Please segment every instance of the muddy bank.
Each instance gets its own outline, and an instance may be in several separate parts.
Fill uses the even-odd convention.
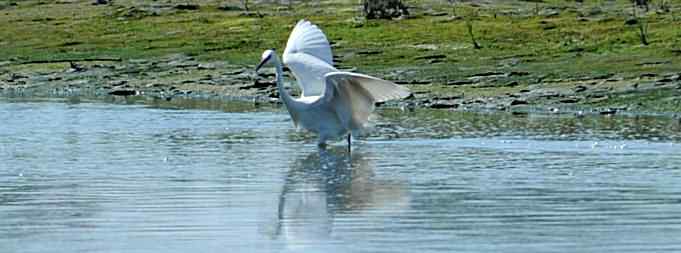
[[[444,109],[484,110],[510,111],[520,113],[534,112],[592,114],[612,114],[624,112],[636,114],[641,113],[675,113],[681,105],[681,73],[668,73],[664,74],[648,73],[637,75],[631,75],[624,73],[562,78],[554,78],[538,73],[507,71],[497,71],[495,72],[482,72],[463,79],[447,81],[443,84],[436,84],[427,82],[414,84],[412,86],[433,85],[451,92],[444,96],[428,91],[417,94],[417,103],[423,107]]]
[[[197,98],[211,97],[241,100],[268,100],[273,85],[255,77],[252,69],[242,66],[230,65],[223,62],[198,62],[194,58],[183,55],[173,55],[152,60],[134,60],[124,61],[117,59],[97,59],[90,61],[72,61],[8,64],[4,67],[0,76],[0,88],[5,96],[149,96],[170,100],[176,97]]]
[[[678,108],[681,104],[681,72],[664,74],[649,73],[632,76],[624,74],[608,74],[575,78],[552,78],[539,73],[494,71],[475,74],[459,80],[434,81],[431,77],[409,74],[409,69],[387,71],[377,75],[409,87],[415,90],[412,97],[383,106],[397,106],[407,110],[418,108],[432,108],[445,110],[490,111],[510,111],[514,113],[527,113],[534,112],[609,115],[619,113],[665,113],[673,115],[674,111],[664,107],[651,109],[643,105],[651,99],[660,100]],[[4,96],[51,97],[117,97],[140,96],[168,100],[180,98],[247,101],[255,103],[279,103],[273,73],[266,70],[258,75],[254,71],[252,66],[236,65],[223,62],[201,62],[190,56],[178,54],[156,59],[128,60],[113,59],[83,59],[71,61],[47,62],[4,62],[0,64],[0,93]],[[295,82],[291,75],[287,72],[287,82]],[[298,94],[297,88],[290,88],[290,93]],[[487,91],[482,94],[476,90]],[[444,87],[448,92],[441,92]]]

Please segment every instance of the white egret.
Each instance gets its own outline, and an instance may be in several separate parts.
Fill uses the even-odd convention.
[[[380,102],[407,97],[411,94],[408,89],[388,81],[362,74],[340,71],[333,66],[333,60],[330,45],[326,37],[318,27],[306,20],[300,20],[292,31],[283,54],[283,64],[287,65],[297,80],[302,92],[300,98],[295,98],[285,91],[283,81],[283,65],[273,49],[266,50],[263,54],[260,62],[256,68],[256,72],[264,65],[274,65],[276,72],[276,83],[280,98],[287,109],[293,121],[294,125],[315,133],[319,135],[318,145],[323,148],[327,140],[336,139],[347,134],[348,152],[351,148],[351,135],[357,135],[367,122],[376,102]]]

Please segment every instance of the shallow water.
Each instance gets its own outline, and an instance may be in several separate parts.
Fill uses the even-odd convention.
[[[669,118],[641,117],[590,117],[528,116],[420,111],[409,113],[385,110],[376,118],[371,134],[358,141],[350,159],[340,143],[320,152],[313,136],[296,133],[285,112],[272,108],[263,110],[241,105],[221,105],[213,110],[180,110],[169,104],[140,105],[74,101],[21,101],[1,99],[0,110],[0,252],[454,252],[681,252],[681,153],[679,122]]]

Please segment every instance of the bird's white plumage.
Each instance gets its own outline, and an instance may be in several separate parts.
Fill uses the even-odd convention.
[[[330,45],[325,35],[317,26],[306,20],[300,20],[296,25],[290,35],[283,56],[283,62],[289,67],[296,78],[304,96],[318,96],[323,92],[324,86],[324,80],[323,76],[327,73],[335,71],[333,64],[333,59]]]
[[[371,96],[374,102],[384,102],[390,100],[403,98],[411,95],[410,91],[406,88],[385,80],[363,74],[348,72],[332,72],[325,75],[327,86],[329,82],[334,83],[337,85],[352,85],[360,87],[366,90]]]
[[[305,20],[301,20],[297,23],[290,36],[283,57],[283,61],[292,71],[303,91],[300,98],[292,98],[283,88],[283,69],[282,64],[272,51],[268,51],[264,54],[262,63],[270,62],[275,64],[277,76],[277,85],[280,95],[290,114],[295,125],[319,134],[319,144],[323,143],[327,140],[341,137],[349,132],[354,133],[362,129],[367,122],[376,102],[383,102],[388,100],[404,98],[410,95],[409,90],[391,82],[367,75],[339,71],[333,67],[331,50],[327,38],[318,27]]]
[[[326,85],[325,91],[320,100],[333,106],[339,119],[345,128],[352,131],[360,129],[366,124],[370,115],[373,111],[375,102],[383,102],[388,100],[404,98],[410,95],[410,92],[405,88],[388,81],[361,74],[346,72],[332,72],[325,75]]]
[[[300,20],[296,25],[290,35],[287,44],[284,55],[296,53],[305,53],[318,58],[331,65],[333,65],[332,54],[329,42],[324,34],[317,26],[306,20]],[[284,63],[286,64],[287,60],[284,56]]]
[[[338,71],[334,67],[315,57],[304,53],[297,53],[292,55],[288,55],[289,60],[285,62],[297,80],[302,92],[302,97],[315,96],[320,96],[323,92],[325,85],[324,75],[328,73]]]

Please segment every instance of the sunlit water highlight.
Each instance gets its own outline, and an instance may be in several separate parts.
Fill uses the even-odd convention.
[[[283,110],[257,110],[241,106],[219,108],[224,111],[182,110],[145,106],[86,102],[72,103],[60,101],[16,101],[4,99],[0,105],[0,252],[644,252],[681,252],[681,147],[678,136],[679,123],[669,118],[601,117],[580,118],[545,116],[516,117],[505,114],[480,114],[425,111],[410,113],[384,110],[376,120],[372,134],[357,142],[351,159],[340,144],[327,150],[318,150],[313,137],[296,133]]]

